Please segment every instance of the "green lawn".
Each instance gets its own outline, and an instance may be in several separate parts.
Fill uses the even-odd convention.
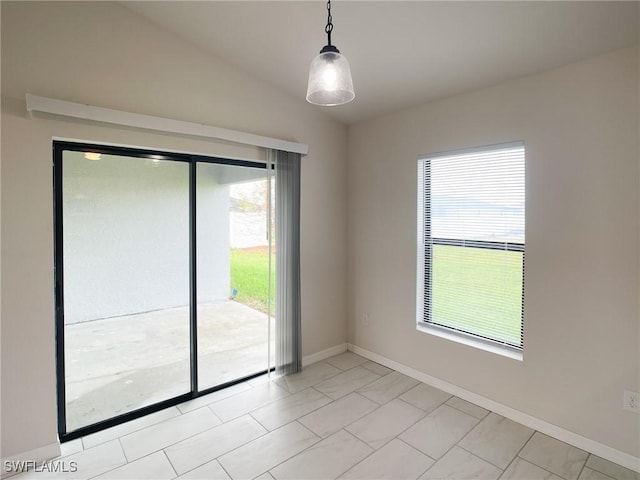
[[[231,249],[231,290],[238,290],[235,299],[239,302],[266,313],[268,308],[268,247],[256,247],[258,248],[238,249]],[[275,308],[275,282],[272,282],[272,289],[271,293],[272,305],[271,311],[273,315]],[[275,279],[275,255],[272,255],[272,269]]]
[[[436,245],[433,250],[433,268],[432,317],[435,322],[465,331],[478,334],[492,328],[492,337],[514,345],[520,345],[522,278],[522,253],[472,248],[464,248]],[[267,293],[268,251],[266,247],[231,250],[231,288],[237,290],[236,300],[260,311],[267,312]],[[272,314],[275,310],[275,281],[272,285]],[[504,294],[504,301],[496,302],[497,293]],[[275,273],[275,254],[272,258],[272,268]]]
[[[492,332],[492,338],[516,345],[520,344],[523,254],[519,252],[508,252],[495,250],[435,245],[433,251],[433,302],[432,317],[434,322],[469,332],[479,334],[488,330]],[[498,302],[499,294],[504,299]]]

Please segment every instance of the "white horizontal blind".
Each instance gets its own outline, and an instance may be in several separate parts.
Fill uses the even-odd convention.
[[[419,190],[418,207],[422,248],[419,257],[425,260],[422,267],[423,322],[522,349],[523,287],[525,232],[525,159],[524,144],[518,143],[429,156],[419,159]]]

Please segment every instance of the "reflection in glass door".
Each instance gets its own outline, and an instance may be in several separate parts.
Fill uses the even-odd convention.
[[[268,343],[270,322],[269,309],[273,310],[275,290],[269,274],[270,260],[275,273],[275,260],[270,247],[269,236],[271,223],[267,169],[247,166],[206,163],[197,163],[197,257],[198,389],[203,390],[265,371],[270,352]]]
[[[273,187],[270,171],[261,163],[55,141],[54,146],[56,320],[59,437],[63,442],[147,414],[267,371],[274,356],[273,344],[269,341],[275,294],[275,247],[269,238],[274,226],[270,209]]]
[[[64,221],[62,236],[64,311],[64,366],[66,431],[72,431],[186,393],[190,392],[189,229],[189,163],[101,153],[64,150],[62,154],[62,214]]]

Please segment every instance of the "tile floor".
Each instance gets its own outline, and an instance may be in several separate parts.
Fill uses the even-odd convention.
[[[80,479],[261,479],[415,479],[640,480],[639,474],[547,436],[354,354],[347,352],[310,366],[299,374],[270,381],[262,377],[65,444],[59,462],[77,462],[77,472],[55,475],[42,472],[27,472],[11,477],[15,479],[61,477]]]

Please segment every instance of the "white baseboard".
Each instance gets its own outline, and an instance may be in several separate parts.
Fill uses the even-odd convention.
[[[302,362],[303,367],[307,366],[333,356],[346,352],[348,348],[348,343],[343,343],[338,345],[337,345],[313,354],[303,357]]]
[[[14,462],[36,462],[37,464],[41,464],[46,461],[60,456],[61,454],[60,444],[56,442],[45,446],[8,457],[2,459],[2,473],[0,478],[5,479],[14,475],[18,472],[7,472],[5,466],[8,461],[11,465]]]
[[[348,344],[348,350],[425,383],[496,413],[535,430],[637,472],[640,472],[640,458],[618,450],[527,414],[514,409],[442,380],[436,378],[407,366],[352,344]]]

